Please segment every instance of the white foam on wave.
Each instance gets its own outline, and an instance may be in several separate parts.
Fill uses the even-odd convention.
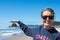
[[[21,31],[5,31],[7,32],[0,33],[0,36],[7,36],[16,34],[21,33],[23,32]]]

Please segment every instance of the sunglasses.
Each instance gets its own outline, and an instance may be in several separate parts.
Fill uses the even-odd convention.
[[[55,19],[54,18],[54,16],[46,16],[46,15],[41,17],[45,20],[48,18],[51,20]]]

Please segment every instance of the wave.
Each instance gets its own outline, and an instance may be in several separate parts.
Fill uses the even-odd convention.
[[[17,36],[22,34],[24,32],[18,28],[7,28],[5,29],[0,29],[0,40],[2,40],[8,38]]]
[[[12,35],[21,34],[23,32],[21,31],[5,31],[1,33],[0,32],[0,36],[7,36]]]

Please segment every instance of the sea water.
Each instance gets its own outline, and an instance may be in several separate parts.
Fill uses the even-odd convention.
[[[21,35],[23,33],[21,29],[19,28],[14,27],[10,28],[0,29],[0,40],[4,40],[4,39],[16,36]]]
[[[0,40],[5,40],[5,39],[17,36],[24,34],[22,30],[21,31],[20,27],[11,27],[9,28],[1,28],[0,31]],[[27,27],[31,27],[33,26],[29,26]]]

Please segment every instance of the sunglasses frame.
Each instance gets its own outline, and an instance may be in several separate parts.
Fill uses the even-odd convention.
[[[46,15],[41,17],[45,20],[48,18],[51,20],[55,19],[54,18],[54,16],[50,16],[52,15],[48,16]]]

